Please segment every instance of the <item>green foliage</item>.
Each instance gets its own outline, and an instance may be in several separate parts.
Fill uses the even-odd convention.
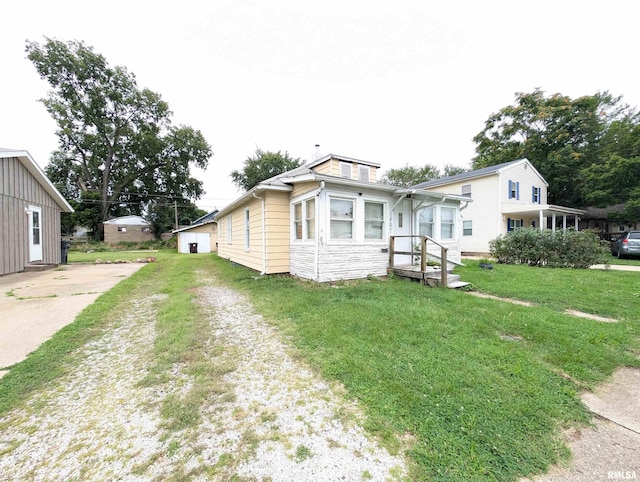
[[[88,193],[98,197],[90,208],[86,206],[87,216],[94,218],[88,211],[96,211],[102,221],[124,214],[141,214],[146,203],[161,196],[165,199],[196,199],[202,195],[202,183],[190,175],[191,166],[206,168],[212,150],[201,132],[187,126],[174,127],[171,123],[171,111],[160,95],[148,89],[139,89],[134,75],[122,67],[110,67],[103,56],[79,41],[64,42],[47,38],[45,43],[27,42],[26,52],[41,77],[49,82],[51,89],[47,97],[42,102],[56,123],[60,149],[52,155],[46,170],[48,176],[68,199],[87,203],[89,199],[80,193]],[[100,234],[103,229],[100,223],[96,231]]]
[[[381,183],[400,187],[409,187],[445,176],[449,176],[461,173],[466,171],[466,169],[451,165],[446,165],[442,172],[435,166],[426,163],[423,167],[410,166],[408,164],[401,168],[393,168],[386,171],[380,180]]]
[[[606,92],[574,99],[560,94],[546,95],[537,88],[533,93],[517,93],[514,104],[503,108],[489,117],[483,130],[474,137],[477,155],[473,160],[474,169],[485,167],[524,158],[529,159],[536,168],[549,183],[548,203],[579,207],[586,206],[585,194],[595,189],[594,185],[582,180],[578,173],[592,165],[602,162],[604,152],[615,151],[614,133],[608,136],[609,128],[624,119],[636,119],[636,113],[621,103],[621,98],[612,96]],[[624,130],[618,127],[618,139]]]
[[[578,231],[571,229],[554,231],[535,228],[521,228],[509,232],[505,235],[490,241],[490,253],[499,263],[512,264],[526,264],[533,266],[565,267],[586,269],[595,264],[603,263],[606,258],[607,249],[595,232],[588,230]]]
[[[263,181],[293,169],[302,165],[302,160],[298,158],[291,158],[288,153],[265,151],[257,148],[253,157],[248,157],[244,162],[242,171],[234,170],[230,173],[233,183],[243,190],[247,191],[254,187]]]

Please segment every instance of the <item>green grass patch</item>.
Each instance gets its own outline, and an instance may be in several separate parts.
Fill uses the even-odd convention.
[[[624,323],[606,324],[564,315],[555,307],[611,306],[602,314],[622,314],[603,298],[602,289],[613,281],[609,272],[535,269],[519,266],[503,271],[501,265],[489,274],[475,267],[474,285],[488,291],[493,279],[504,277],[504,289],[511,285],[510,296],[536,298],[541,276],[546,276],[546,306],[530,308],[491,300],[478,299],[460,291],[428,288],[398,279],[360,281],[331,286],[304,282],[285,276],[256,277],[255,272],[219,259],[215,260],[222,280],[247,293],[259,310],[282,327],[308,361],[330,379],[339,381],[363,404],[368,416],[366,428],[384,439],[391,451],[402,449],[397,437],[407,435],[415,441],[408,453],[414,464],[411,477],[415,480],[509,480],[539,472],[569,455],[559,433],[564,426],[588,423],[591,417],[579,400],[579,390],[604,380],[618,365],[640,365],[634,354],[639,352],[638,321],[630,318]],[[565,278],[565,272],[602,278],[599,283],[585,283],[577,277]],[[629,285],[626,291],[614,291],[627,297],[633,289]],[[474,267],[461,271],[464,280]],[[628,312],[637,312],[637,298],[634,307]],[[584,294],[576,295],[578,285]],[[569,290],[572,296],[560,295]]]

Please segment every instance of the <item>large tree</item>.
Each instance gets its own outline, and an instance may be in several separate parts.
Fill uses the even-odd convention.
[[[247,191],[254,187],[265,180],[278,175],[302,165],[302,160],[299,158],[293,158],[285,151],[284,155],[281,151],[276,152],[266,151],[256,148],[255,155],[249,157],[244,161],[242,170],[233,170],[230,175],[234,183],[240,188]]]
[[[514,103],[491,115],[485,123],[485,128],[474,137],[477,155],[473,160],[474,169],[490,166],[527,157],[549,183],[549,203],[580,207],[586,204],[585,193],[589,189],[584,184],[580,172],[591,165],[602,163],[602,141],[612,124],[628,115],[630,111],[629,107],[623,104],[620,97],[614,97],[606,92],[574,99],[560,94],[546,96],[539,88],[530,93],[517,93]]]
[[[380,183],[401,187],[410,187],[420,183],[436,179],[445,176],[450,176],[467,171],[464,168],[451,165],[445,165],[442,172],[438,167],[426,163],[423,167],[416,167],[408,164],[401,168],[393,168],[386,171],[380,179]]]
[[[160,95],[146,88],[139,89],[134,75],[121,66],[111,67],[104,57],[79,40],[66,42],[47,38],[44,44],[27,41],[26,52],[41,77],[49,82],[51,89],[47,97],[41,100],[56,123],[59,148],[52,156],[46,170],[52,181],[63,189],[69,198],[80,201],[81,193],[94,193],[100,197],[96,206],[102,222],[117,214],[143,213],[148,203],[157,198],[185,200],[198,199],[203,193],[202,183],[191,175],[191,166],[205,169],[212,154],[211,149],[201,132],[188,126],[172,126],[169,105],[162,100]]]

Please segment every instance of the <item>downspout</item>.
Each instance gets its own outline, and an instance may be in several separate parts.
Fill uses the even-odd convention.
[[[320,212],[319,205],[319,197],[321,193],[325,187],[325,181],[321,181],[319,189],[316,191],[315,196],[316,200],[315,205],[315,211],[316,233],[315,245],[314,266],[314,280],[318,282],[319,274],[319,254],[320,232],[319,228],[320,222],[318,214]]]
[[[257,196],[255,192],[253,192],[253,198],[261,200],[261,211],[262,233],[262,251],[263,269],[260,274],[263,275],[265,274],[267,270],[266,247],[266,234],[265,211],[265,200],[263,197]]]

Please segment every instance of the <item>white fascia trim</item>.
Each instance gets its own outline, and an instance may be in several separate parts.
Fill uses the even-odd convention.
[[[290,186],[277,186],[260,184],[245,193],[240,197],[226,206],[221,209],[216,216],[218,218],[226,214],[242,204],[249,199],[252,198],[254,193],[258,194],[258,193],[266,191],[271,191],[290,192],[294,189]]]

